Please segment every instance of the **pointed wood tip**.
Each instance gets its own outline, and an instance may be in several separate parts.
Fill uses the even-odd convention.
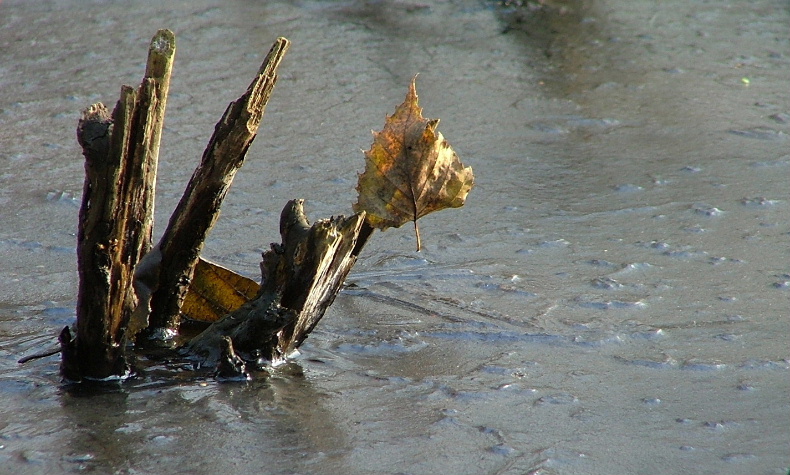
[[[160,29],[152,38],[149,50],[158,52],[160,54],[168,56],[172,56],[175,50],[176,42],[174,33],[168,29]]]
[[[289,47],[291,42],[286,37],[278,37],[271,47],[258,72],[258,74],[274,75],[278,67]]]

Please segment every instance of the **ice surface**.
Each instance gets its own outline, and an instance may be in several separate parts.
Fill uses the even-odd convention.
[[[0,406],[0,473],[216,473],[416,474],[787,473],[790,441],[789,299],[787,153],[789,14],[779,1],[722,2],[547,2],[542,9],[501,5],[521,2],[281,1],[108,2],[7,0],[0,3]],[[97,101],[114,104],[122,84],[139,84],[150,40],[159,27],[175,31],[177,50],[160,158],[156,230],[161,232],[226,105],[243,92],[275,38],[283,35],[293,41],[248,160],[238,175],[205,251],[207,257],[249,275],[257,274],[259,251],[277,238],[278,211],[289,198],[305,198],[311,218],[349,212],[371,132],[400,103],[415,72],[425,117],[441,118],[440,129],[478,181],[463,208],[427,216],[421,228],[425,251],[415,255],[409,228],[374,234],[342,293],[294,362],[272,370],[272,377],[245,384],[221,384],[172,367],[154,366],[142,377],[91,395],[59,387],[56,357],[18,367],[17,359],[50,346],[61,328],[72,321],[77,279],[74,246],[84,167],[74,134],[80,110]]]

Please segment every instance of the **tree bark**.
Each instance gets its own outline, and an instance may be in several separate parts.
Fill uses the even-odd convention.
[[[245,93],[236,101],[229,105],[215,130],[203,155],[201,163],[194,173],[157,247],[141,263],[137,276],[137,291],[140,301],[137,316],[148,317],[148,322],[139,323],[139,327],[147,327],[144,333],[145,337],[161,340],[174,336],[180,322],[180,310],[189,287],[206,236],[217,220],[221,206],[237,170],[242,166],[248,149],[255,137],[266,106],[277,78],[276,71],[290,44],[286,38],[279,38],[272,47],[257,74]]]
[[[365,223],[365,212],[346,217],[341,216],[319,221],[310,226],[304,213],[302,200],[291,200],[283,209],[280,222],[281,244],[272,244],[271,249],[265,252],[261,263],[262,283],[258,296],[221,320],[213,324],[186,345],[185,351],[210,365],[225,360],[220,356],[224,352],[237,353],[247,361],[266,360],[273,363],[279,362],[301,345],[332,303],[373,229]]]
[[[160,30],[152,39],[145,76],[138,90],[123,85],[120,98],[111,117],[103,103],[94,104],[84,111],[78,125],[77,136],[85,158],[86,177],[79,220],[77,255],[80,281],[77,305],[76,335],[73,339],[68,331],[61,332],[62,361],[61,372],[69,380],[121,378],[130,372],[126,355],[126,328],[136,303],[132,285],[134,267],[151,246],[154,194],[159,146],[172,64],[175,52],[175,37],[169,30]]]

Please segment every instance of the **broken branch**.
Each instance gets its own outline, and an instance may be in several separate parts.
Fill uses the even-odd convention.
[[[146,336],[158,339],[166,339],[174,335],[180,321],[180,311],[207,235],[216,222],[221,205],[237,171],[243,164],[248,149],[255,137],[266,106],[277,78],[276,71],[290,44],[286,38],[279,38],[272,47],[252,83],[240,98],[229,105],[217,126],[203,155],[201,163],[195,171],[157,247],[157,253],[151,257],[155,264],[145,267],[145,275],[139,274],[140,280],[152,283],[153,288],[144,289],[144,293],[150,294],[150,302],[140,301],[149,318]]]

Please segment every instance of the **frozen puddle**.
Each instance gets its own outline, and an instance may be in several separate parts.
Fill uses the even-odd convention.
[[[787,236],[788,110],[787,102],[788,11],[772,2],[563,2],[432,2],[221,2],[205,0],[178,3],[36,2],[4,0],[0,5],[0,337],[0,472],[193,473],[418,474],[788,473],[787,409],[790,405]],[[161,232],[223,110],[243,92],[274,38],[284,35],[292,41],[257,140],[238,175],[204,251],[207,257],[248,275],[257,275],[259,252],[277,238],[278,211],[289,198],[304,198],[311,219],[350,212],[371,131],[398,105],[415,73],[425,116],[442,119],[439,128],[463,161],[475,169],[476,185],[463,208],[430,215],[420,224],[424,251],[416,255],[409,227],[375,234],[333,306],[295,360],[248,384],[223,384],[174,364],[152,363],[143,377],[93,393],[59,386],[57,357],[18,366],[17,359],[49,347],[62,327],[72,322],[76,296],[75,237],[84,170],[74,131],[80,110],[94,102],[115,103],[121,84],[139,84],[149,39],[160,26],[175,30],[178,47],[160,159],[156,230]]]

